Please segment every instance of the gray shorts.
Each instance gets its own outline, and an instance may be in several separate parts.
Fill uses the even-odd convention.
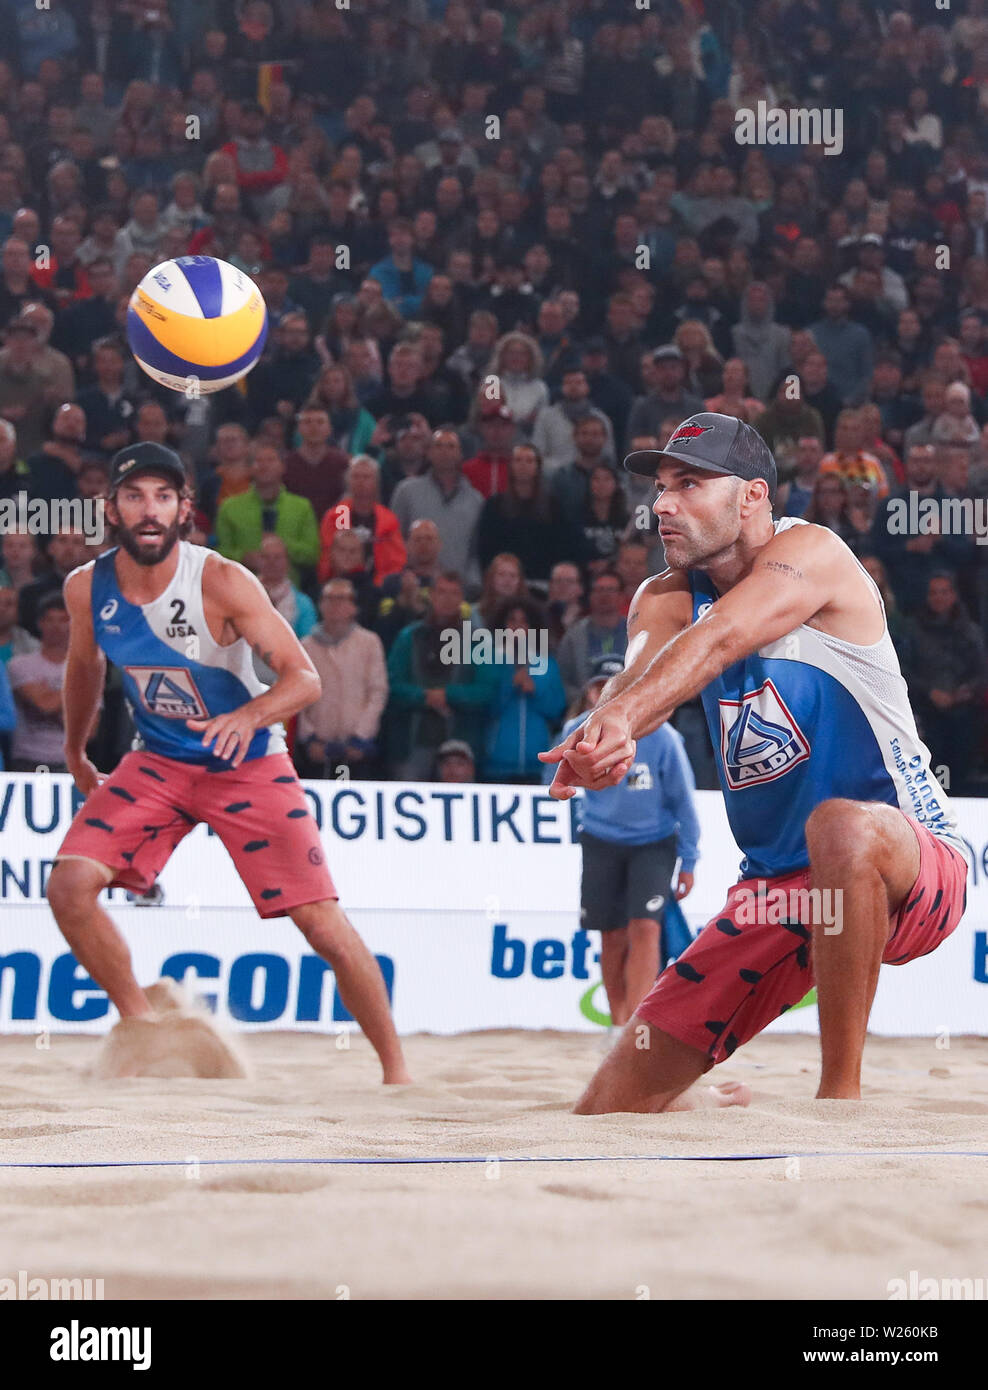
[[[650,919],[661,924],[671,890],[671,880],[678,854],[676,836],[643,845],[631,845],[605,841],[584,832],[581,836],[583,859],[581,891],[582,926],[586,930],[607,931],[625,927],[630,919]]]

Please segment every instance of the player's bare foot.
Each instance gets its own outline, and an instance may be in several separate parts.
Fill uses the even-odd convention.
[[[702,1088],[692,1087],[665,1107],[666,1112],[683,1111],[734,1106],[748,1106],[751,1101],[751,1091],[749,1086],[742,1082],[727,1082]]]
[[[391,1069],[385,1070],[382,1080],[384,1085],[390,1085],[413,1084],[413,1080],[406,1068],[402,1066]]]
[[[716,1085],[712,1085],[707,1088],[707,1095],[714,1108],[730,1106],[748,1106],[751,1102],[751,1088],[744,1082],[729,1082]]]

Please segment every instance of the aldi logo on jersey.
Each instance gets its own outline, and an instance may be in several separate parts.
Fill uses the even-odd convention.
[[[208,717],[208,711],[190,671],[185,668],[137,667],[125,667],[126,673],[135,681],[142,704],[147,712],[161,717],[174,719],[203,718]]]
[[[809,744],[772,682],[768,679],[758,690],[745,694],[740,701],[720,700],[721,753],[729,787],[734,790],[774,780],[811,756]]]

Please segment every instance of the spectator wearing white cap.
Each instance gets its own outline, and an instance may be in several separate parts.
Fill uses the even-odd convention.
[[[932,439],[934,443],[957,443],[973,445],[979,442],[980,432],[971,410],[971,392],[969,387],[961,381],[955,381],[946,387],[943,412],[937,416],[932,428]]]
[[[432,780],[449,783],[473,783],[476,779],[476,769],[474,755],[470,745],[463,740],[451,739],[444,742],[437,751]]]

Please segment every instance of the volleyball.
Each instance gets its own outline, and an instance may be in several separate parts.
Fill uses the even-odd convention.
[[[165,261],[150,270],[134,291],[127,310],[127,331],[131,350],[142,369],[160,384],[185,394],[213,393],[233,384],[251,370],[263,350],[267,332],[267,311],[263,297],[251,278],[229,263],[212,257],[196,255]]]

